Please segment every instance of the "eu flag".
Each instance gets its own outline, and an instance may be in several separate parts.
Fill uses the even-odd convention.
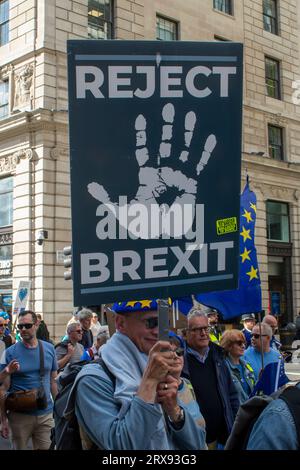
[[[203,294],[199,294],[195,295],[195,299],[199,302],[210,307],[217,309],[225,320],[239,316],[245,313],[255,313],[260,312],[262,308],[261,301],[261,284],[256,253],[255,242],[256,202],[256,196],[254,192],[250,190],[248,178],[244,190],[241,196],[240,213],[240,263],[239,288],[235,290],[223,291],[219,291]],[[191,297],[178,299],[178,308],[182,313],[187,314],[192,305]]]
[[[289,379],[285,373],[284,364],[282,357],[278,362],[273,363],[269,363],[264,369],[261,374],[260,378],[256,384],[250,396],[250,397],[261,394],[270,395],[284,385],[289,382]]]

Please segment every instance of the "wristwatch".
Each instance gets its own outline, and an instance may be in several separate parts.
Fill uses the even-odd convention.
[[[175,417],[172,417],[168,416],[168,419],[172,425],[179,426],[177,425],[182,425],[184,421],[185,417],[183,408],[179,407],[179,408],[178,412],[177,412]]]

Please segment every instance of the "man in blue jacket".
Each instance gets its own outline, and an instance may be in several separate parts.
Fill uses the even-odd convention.
[[[209,326],[207,317],[204,311],[198,308],[193,308],[187,316],[188,324],[186,332],[186,342],[183,373],[183,376],[189,378],[192,384],[201,412],[205,418],[207,436],[206,440],[209,449],[215,449],[225,444],[232,427],[235,416],[239,407],[239,403],[238,394],[234,385],[228,368],[226,365],[222,348],[214,343],[210,342],[209,335]]]
[[[81,430],[83,447],[88,449],[90,440],[99,448],[109,450],[197,450],[206,449],[205,436],[205,424],[194,396],[190,390],[189,384],[180,378],[184,359],[175,352],[176,346],[166,341],[158,341],[158,321],[157,302],[152,300],[115,303],[112,308],[115,313],[116,332],[101,349],[101,357],[105,365],[97,364],[89,364],[83,368],[76,378],[71,394],[71,401],[75,394],[75,411]]]

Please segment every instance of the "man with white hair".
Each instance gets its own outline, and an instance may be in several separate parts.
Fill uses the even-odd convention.
[[[67,328],[67,339],[58,344],[55,349],[59,369],[63,369],[69,362],[71,364],[80,361],[81,357],[84,352],[84,347],[79,343],[82,338],[82,328],[80,322],[76,321],[77,322],[70,323]]]
[[[87,364],[78,374],[69,398],[71,404],[76,390],[75,411],[80,427],[84,450],[88,448],[91,440],[99,449],[114,450],[198,450],[205,449],[205,423],[188,384],[180,378],[184,358],[176,353],[176,347],[166,341],[158,341],[158,318],[157,303],[155,299],[138,301],[116,302],[111,309],[115,312],[116,333],[101,349],[102,363]]]
[[[81,325],[82,329],[82,337],[80,341],[81,344],[83,345],[84,349],[88,349],[92,347],[93,343],[93,334],[91,329],[91,325],[93,314],[93,313],[90,309],[84,308],[77,313],[77,318]]]
[[[258,380],[262,367],[262,357],[264,367],[270,363],[275,363],[282,359],[280,353],[270,347],[270,341],[272,337],[272,329],[269,325],[265,323],[261,323],[261,325],[258,324],[253,327],[252,334],[251,345],[245,352],[244,356],[244,360],[248,362],[253,369],[256,381]]]
[[[190,380],[194,389],[197,401],[206,423],[206,429],[207,433],[206,440],[209,449],[217,449],[220,445],[224,445],[231,430],[235,416],[239,406],[238,394],[231,377],[230,372],[226,364],[223,349],[214,342],[210,341],[209,332],[209,325],[206,310],[199,307],[191,309],[187,317],[188,325],[186,332],[186,338],[184,361],[183,376]]]

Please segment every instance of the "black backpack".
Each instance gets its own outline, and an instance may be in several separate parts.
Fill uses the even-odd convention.
[[[86,364],[96,363],[100,365],[111,380],[115,387],[115,378],[109,370],[102,359],[100,358],[95,361],[83,361],[67,365],[59,379],[60,390],[54,401],[53,414],[55,424],[51,432],[51,441],[50,450],[83,450],[79,426],[75,412],[74,407],[70,409],[66,410],[71,390],[78,374]],[[89,449],[95,449],[99,448],[93,442]]]
[[[247,447],[251,432],[257,420],[267,405],[277,398],[284,400],[287,405],[295,423],[298,440],[298,447],[300,450],[300,389],[295,386],[289,386],[284,389],[276,392],[269,396],[264,395],[260,396],[254,396],[241,404],[237,414],[229,437],[225,446],[225,450],[245,450]]]

